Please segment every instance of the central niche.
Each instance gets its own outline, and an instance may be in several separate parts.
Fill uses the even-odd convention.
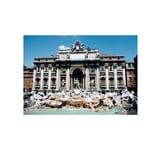
[[[83,86],[83,72],[79,69],[75,69],[73,72],[73,87],[76,88],[82,88]]]

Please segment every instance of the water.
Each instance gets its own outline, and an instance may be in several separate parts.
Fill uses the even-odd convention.
[[[116,107],[112,107],[114,108],[108,110],[108,111],[95,112],[91,110],[87,109],[65,109],[67,108],[59,109],[50,109],[44,110],[45,109],[30,110],[23,113],[26,115],[107,115],[116,114],[120,114],[122,113],[118,111],[120,110]],[[120,113],[117,113],[118,112]]]

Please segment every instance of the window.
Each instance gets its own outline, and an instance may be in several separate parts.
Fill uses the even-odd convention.
[[[109,80],[109,84],[112,85],[114,84],[114,80]]]
[[[121,84],[119,85],[123,84],[123,80],[121,79],[119,79],[118,82],[118,84]]]
[[[109,76],[114,76],[114,72],[109,72]]]
[[[36,80],[36,86],[40,86],[40,79],[38,77]]]
[[[111,72],[113,70],[113,66],[110,66],[109,69]]]
[[[119,76],[122,76],[124,74],[121,72],[117,72],[118,77]]]
[[[40,72],[40,66],[38,66],[37,69],[38,72]]]
[[[116,69],[121,70],[122,69],[120,65],[116,67],[118,68]]]
[[[131,74],[135,73],[133,71],[129,71],[130,75]]]
[[[101,71],[104,71],[105,69],[105,67],[103,66],[101,66]]]
[[[52,71],[55,72],[56,71],[55,67],[52,67]]]
[[[57,79],[53,78],[51,80],[51,86],[55,86],[56,82],[56,80]]]
[[[61,71],[61,73],[65,74],[66,73],[66,69],[64,68],[62,68]]]
[[[44,73],[44,76],[48,76],[48,73]]]
[[[105,72],[100,72],[100,76],[105,76]]]
[[[46,72],[48,71],[48,67],[46,65],[44,68],[45,73]]]
[[[95,73],[95,70],[92,66],[91,71],[91,73]]]
[[[46,78],[45,77],[43,82],[45,83],[42,85],[47,86],[48,86],[48,79]]]
[[[105,86],[106,85],[105,78],[103,76],[100,80],[100,84],[101,86]]]
[[[36,76],[40,77],[40,73],[36,73]]]

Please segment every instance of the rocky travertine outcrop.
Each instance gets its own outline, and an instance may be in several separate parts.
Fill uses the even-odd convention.
[[[101,94],[97,92],[95,92],[83,91],[79,89],[74,89],[76,90],[66,92],[65,90],[55,93],[49,93],[46,95],[40,92],[36,93],[30,93],[29,98],[24,100],[24,108],[28,107],[31,108],[47,108],[45,107],[56,108],[67,107],[68,109],[68,106],[79,108],[80,107],[88,108],[94,110],[94,109],[99,111],[111,109],[113,106],[119,107],[122,112],[126,112],[126,110],[135,109],[137,112],[137,97],[135,96],[133,91],[131,92],[130,92],[127,90],[123,91],[121,94],[113,93]]]

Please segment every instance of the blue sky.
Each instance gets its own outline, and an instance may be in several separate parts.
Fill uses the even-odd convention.
[[[99,49],[99,53],[102,54],[121,55],[125,56],[125,60],[129,62],[134,60],[132,59],[136,56],[137,52],[137,36],[135,35],[121,35],[123,36],[117,35],[111,35],[113,36],[107,35],[109,36],[103,35],[81,35],[67,36],[63,35],[59,36],[46,35],[24,35],[24,65],[28,67],[32,67],[34,58],[39,57],[50,57],[50,55],[56,55],[58,48],[66,48],[71,47],[72,43],[73,45],[77,39],[78,40],[86,46],[83,47],[97,48]]]

